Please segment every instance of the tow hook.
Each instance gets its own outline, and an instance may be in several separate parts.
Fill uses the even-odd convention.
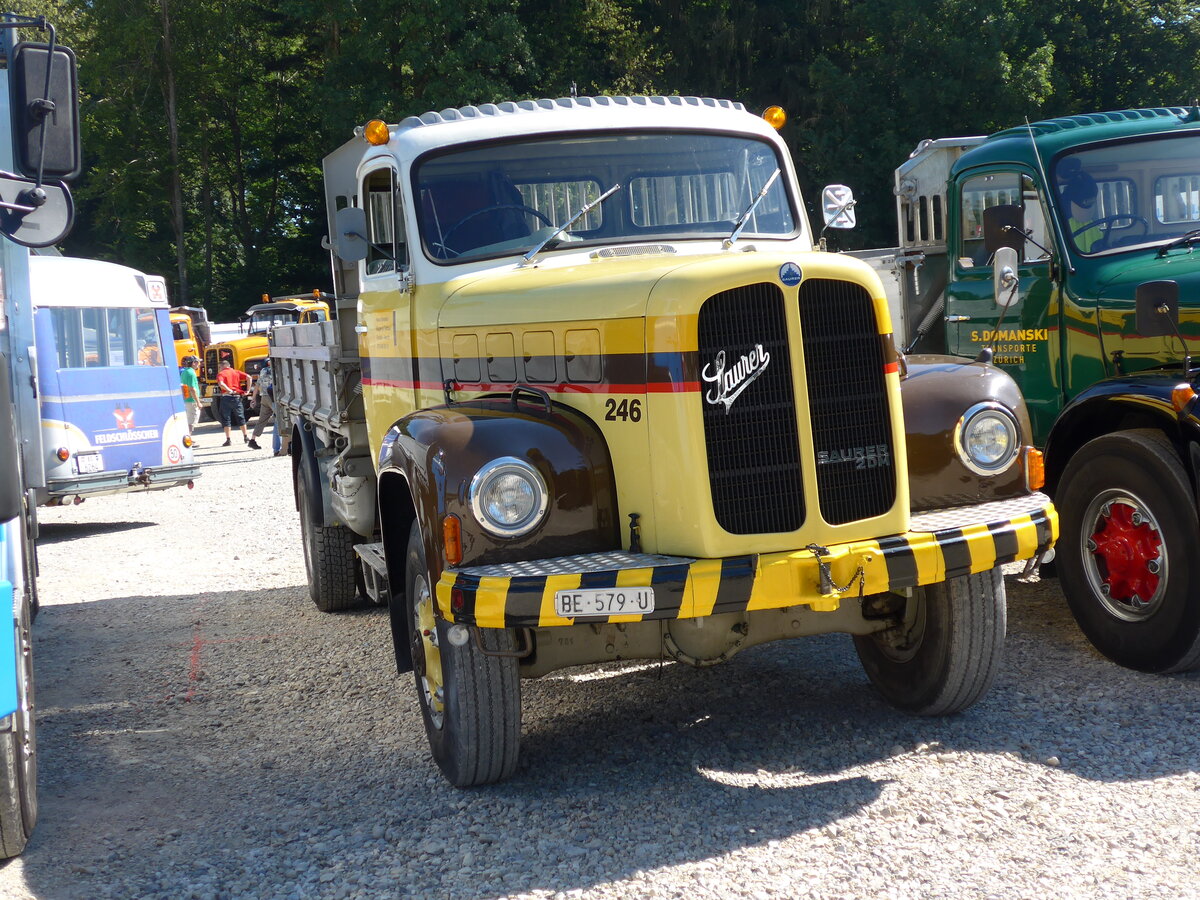
[[[1040,576],[1039,569],[1041,565],[1052,562],[1056,553],[1053,548],[1049,548],[1029,559],[1020,575],[1016,577],[1017,582],[1025,584],[1035,584],[1040,582]]]
[[[830,564],[822,557],[829,555],[829,549],[813,543],[805,548],[812,553],[818,564],[819,572],[819,591],[822,598],[831,599],[838,599],[852,588],[857,580],[859,587],[859,600],[863,597],[865,585],[865,570],[861,561],[855,573],[845,585],[839,587],[833,580]]]

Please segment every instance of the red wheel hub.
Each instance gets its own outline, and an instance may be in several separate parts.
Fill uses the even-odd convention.
[[[1158,531],[1151,527],[1145,515],[1127,503],[1113,502],[1102,511],[1091,539],[1095,546],[1094,553],[1098,560],[1103,560],[1103,583],[1109,587],[1109,596],[1114,600],[1130,603],[1135,595],[1144,603],[1154,596],[1159,586],[1160,576],[1156,570],[1161,556],[1162,539]]]

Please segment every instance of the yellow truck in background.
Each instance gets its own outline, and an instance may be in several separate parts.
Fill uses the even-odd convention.
[[[211,342],[211,331],[206,309],[201,307],[178,306],[170,308],[170,321],[177,365],[182,366],[184,359],[189,356],[202,358],[204,350]]]
[[[273,328],[282,325],[317,323],[329,320],[331,295],[315,290],[309,293],[271,297],[263,293],[261,303],[252,305],[239,318],[239,335],[230,339],[208,343],[198,355],[203,360],[199,377],[202,409],[215,419],[212,400],[217,394],[217,377],[221,360],[228,359],[233,367],[247,373],[252,380],[256,379],[268,355],[268,336]],[[249,408],[248,415],[258,414],[256,408]]]

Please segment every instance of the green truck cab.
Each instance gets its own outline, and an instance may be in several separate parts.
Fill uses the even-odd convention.
[[[1124,666],[1151,672],[1184,671],[1200,667],[1200,535],[1196,504],[1200,485],[1200,414],[1197,410],[1197,371],[1189,359],[1200,328],[1200,108],[1155,108],[1079,115],[1022,125],[985,137],[924,141],[895,173],[900,247],[863,253],[885,276],[907,349],[991,360],[1014,377],[1026,397],[1036,445],[1044,449],[1047,485],[1060,512],[1062,531],[1056,550],[1061,587],[1082,630],[1102,653]]]

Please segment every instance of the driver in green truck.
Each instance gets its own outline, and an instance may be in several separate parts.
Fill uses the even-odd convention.
[[[1060,168],[1059,176],[1063,179],[1060,191],[1063,202],[1068,208],[1068,222],[1073,240],[1080,251],[1085,253],[1091,252],[1094,244],[1102,238],[1103,234],[1100,228],[1092,224],[1096,218],[1094,209],[1099,189],[1094,178],[1084,170],[1078,159],[1067,159]]]

